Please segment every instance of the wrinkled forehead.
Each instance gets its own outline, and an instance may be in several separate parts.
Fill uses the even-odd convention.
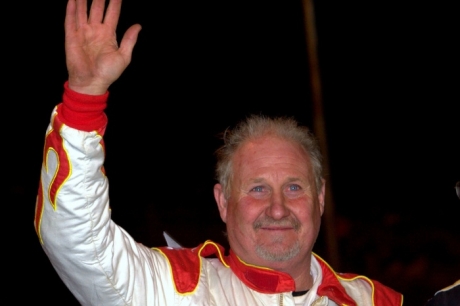
[[[294,141],[275,136],[264,136],[249,140],[248,140],[241,145],[236,151],[233,157],[233,174],[237,175],[243,171],[245,172],[255,167],[273,167],[274,170],[277,166],[287,166],[296,168],[300,171],[307,171],[306,175],[310,177],[311,171],[311,163],[309,154],[301,145]]]
[[[250,157],[255,154],[260,153],[268,153],[284,155],[288,154],[294,156],[298,157],[300,159],[304,159],[310,163],[310,158],[309,154],[305,148],[299,143],[293,140],[284,138],[276,135],[266,135],[258,137],[247,140],[241,144],[235,152],[233,157],[241,158],[242,156],[246,157]]]

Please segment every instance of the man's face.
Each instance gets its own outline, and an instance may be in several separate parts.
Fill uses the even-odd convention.
[[[318,195],[310,164],[310,158],[300,145],[275,137],[265,136],[258,139],[244,143],[238,150],[233,159],[233,176],[229,198],[225,199],[222,188],[218,183],[215,187],[215,195],[223,221],[226,222],[229,243],[233,251],[244,261],[251,264],[283,270],[295,263],[300,263],[306,259],[310,261],[310,254],[319,231],[321,217],[324,205],[324,190]]]

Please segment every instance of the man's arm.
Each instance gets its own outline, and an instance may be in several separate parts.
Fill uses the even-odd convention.
[[[139,25],[130,26],[118,48],[115,35],[115,30],[120,10],[121,0],[111,0],[104,17],[104,0],[94,0],[88,17],[85,0],[69,0],[65,20],[67,66],[70,80],[65,84],[63,102],[55,108],[46,134],[42,168],[36,207],[35,228],[43,248],[60,277],[80,302],[85,305],[113,305],[142,304],[156,294],[152,281],[155,273],[163,270],[162,262],[152,260],[153,254],[149,249],[137,243],[110,219],[108,184],[103,167],[105,151],[102,138],[106,123],[104,112],[109,87],[121,74],[130,62],[132,51],[140,29]]]

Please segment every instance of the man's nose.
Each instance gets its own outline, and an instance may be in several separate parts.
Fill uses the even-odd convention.
[[[276,220],[278,220],[288,216],[290,212],[287,206],[287,202],[282,192],[273,192],[270,198],[270,204],[266,211],[267,215]]]

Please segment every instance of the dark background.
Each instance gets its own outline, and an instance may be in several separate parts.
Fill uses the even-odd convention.
[[[338,271],[359,273],[375,279],[403,293],[406,305],[422,305],[436,291],[460,278],[460,200],[455,196],[454,184],[460,180],[458,18],[453,2],[373,2],[315,1],[318,47],[330,164],[327,179],[335,202],[335,228],[339,251]],[[194,246],[209,238],[224,244],[223,229],[212,195],[214,151],[219,145],[218,133],[250,113],[295,116],[301,123],[314,126],[302,7],[301,1],[246,1],[226,2],[154,1],[126,0],[123,5],[119,28],[119,37],[133,22],[143,25],[130,67],[111,88],[108,108],[109,124],[106,134],[107,161],[105,165],[109,177],[113,218],[139,241],[149,246],[163,245],[162,231],[166,230],[185,246]],[[63,23],[66,1],[7,4],[4,10],[16,19],[4,26],[3,122],[6,139],[4,146],[6,198],[5,223],[6,283],[18,302],[32,297],[49,305],[72,305],[77,303],[59,279],[42,251],[33,228],[34,205],[38,184],[44,135],[53,107],[61,101],[62,86],[67,77],[65,64]],[[330,259],[323,231],[314,250],[326,260]]]

